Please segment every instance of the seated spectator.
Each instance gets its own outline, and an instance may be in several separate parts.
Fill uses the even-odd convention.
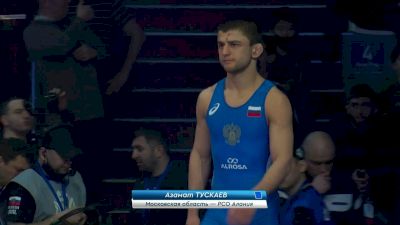
[[[177,190],[187,190],[187,173],[188,169],[185,161],[172,159],[169,155],[169,150],[167,142],[162,136],[160,132],[153,130],[139,130],[135,132],[135,137],[132,143],[133,152],[132,153],[132,158],[136,163],[139,169],[143,174],[139,182],[136,183],[134,189]],[[185,224],[187,211],[179,209],[168,210],[164,209],[153,209],[151,210],[134,210],[132,216],[133,224],[164,225],[176,225]]]
[[[71,159],[78,154],[80,150],[73,146],[72,140],[68,126],[59,126],[51,129],[45,134],[40,148],[38,152],[38,160],[32,169],[28,169],[22,172],[12,179],[3,192],[5,201],[3,214],[8,224],[21,223],[30,224],[37,223],[49,225],[58,222],[59,219],[67,213],[76,208],[84,207],[86,200],[86,191],[81,177],[79,173],[71,170]],[[84,224],[86,220],[86,214],[79,212],[64,219],[71,224]]]
[[[2,138],[16,138],[24,140],[26,143],[27,139],[27,136],[32,129],[34,120],[31,114],[29,106],[25,100],[18,98],[12,98],[0,104],[0,124],[3,128],[2,133]]]
[[[337,165],[352,172],[356,169],[364,169],[372,164],[373,159],[371,157],[372,146],[375,146],[376,138],[373,137],[373,132],[376,127],[379,116],[379,109],[378,111],[379,102],[377,98],[377,94],[367,84],[357,84],[351,88],[345,108],[346,112],[337,115],[330,121],[328,132],[332,137],[337,148],[336,156]]]
[[[359,84],[352,87],[349,94],[346,109],[346,113],[333,119],[329,125],[329,132],[334,140],[337,148],[336,168],[344,173],[346,177],[352,177],[356,185],[353,195],[355,202],[354,208],[363,211],[363,203],[368,197],[372,202],[374,212],[369,213],[374,220],[391,220],[395,206],[395,199],[398,199],[395,180],[399,178],[393,167],[398,164],[397,157],[397,137],[392,131],[396,123],[396,119],[391,119],[379,111],[381,103],[378,98],[376,93],[366,84]],[[360,174],[367,174],[364,176],[356,176],[356,170]]]
[[[324,220],[324,204],[321,196],[311,185],[307,179],[306,175],[307,165],[306,161],[304,159],[304,150],[300,147],[294,151],[294,157],[290,164],[289,175],[284,180],[280,186],[280,189],[287,195],[287,199],[281,204],[280,217],[281,225],[308,225],[327,224]]]
[[[15,138],[8,138],[0,140],[0,185],[1,191],[9,182],[9,181],[22,171],[30,167],[30,163],[33,161],[34,155],[33,149],[22,140]]]
[[[308,134],[302,143],[301,147],[305,152],[305,160],[307,164],[307,174],[312,181],[311,185],[321,194],[324,194],[330,190],[331,186],[331,177],[330,177],[335,156],[335,146],[332,140],[328,134],[324,132],[320,131],[315,131]]]
[[[1,225],[5,224],[2,213],[4,210],[4,203],[6,199],[2,193],[7,184],[17,175],[24,170],[30,168],[30,162],[33,161],[33,149],[28,146],[22,139],[12,138],[8,138],[0,140],[0,222]]]
[[[30,164],[33,160],[34,153],[30,147],[23,140],[15,138],[8,138],[0,140],[0,187],[5,187],[11,179],[15,177],[18,173],[30,167]]]
[[[311,186],[322,195],[326,206],[326,210],[324,214],[326,221],[332,221],[338,225],[350,225],[364,224],[365,220],[362,209],[358,206],[356,208],[356,201],[360,195],[360,191],[366,188],[367,178],[359,176],[357,171],[354,171],[352,175],[347,170],[343,170],[335,164],[334,168],[335,152],[335,145],[332,139],[328,133],[320,131],[315,131],[308,134],[304,140],[301,147],[304,151],[305,155],[305,160],[307,164],[307,175],[311,182]],[[362,205],[365,199],[358,204]]]

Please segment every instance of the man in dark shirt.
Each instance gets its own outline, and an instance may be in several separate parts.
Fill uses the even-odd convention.
[[[74,15],[77,7],[83,4],[93,9],[94,13],[94,17],[85,22],[89,25],[90,30],[94,32],[102,41],[106,50],[106,57],[97,60],[95,64],[98,76],[98,81],[101,92],[103,98],[105,117],[101,120],[85,123],[75,123],[75,137],[77,137],[77,144],[86,154],[76,165],[81,172],[89,191],[88,202],[95,201],[101,194],[97,190],[101,180],[114,172],[101,166],[108,162],[107,157],[113,146],[107,141],[112,134],[108,133],[112,128],[110,120],[115,109],[115,105],[119,102],[114,100],[120,96],[110,94],[118,92],[123,85],[127,82],[130,72],[142,45],[144,41],[144,32],[136,22],[133,14],[129,13],[125,7],[123,0],[89,0],[81,1],[75,0],[70,3],[69,15]],[[97,166],[87,169],[88,164],[93,165],[92,158],[97,157]]]
[[[135,185],[134,189],[143,190],[187,190],[187,164],[182,160],[170,159],[168,146],[165,140],[162,136],[160,132],[152,130],[139,130],[135,132],[135,137],[132,143],[133,152],[132,153],[132,158],[137,164],[139,170],[143,172],[143,177]],[[162,225],[177,225],[185,223],[187,211],[180,209],[159,209],[145,210],[135,209],[131,215],[133,220],[131,224]]]
[[[84,3],[91,6],[94,11],[94,18],[88,21],[87,22],[92,30],[102,39],[107,49],[108,57],[103,60],[99,61],[97,68],[100,73],[99,76],[101,85],[104,85],[105,79],[110,79],[107,83],[109,84],[106,90],[107,95],[118,92],[128,79],[131,70],[136,58],[139,53],[145,39],[144,33],[141,27],[136,22],[134,17],[135,15],[129,12],[125,6],[124,0],[85,0]],[[70,12],[74,12],[77,2],[72,2]]]

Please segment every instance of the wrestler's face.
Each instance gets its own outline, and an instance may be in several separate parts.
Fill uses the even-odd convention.
[[[3,124],[4,128],[6,131],[8,130],[12,132],[12,133],[16,133],[24,135],[26,134],[32,129],[33,125],[33,118],[32,116],[25,106],[24,100],[20,99],[17,99],[10,101],[7,105],[5,114],[1,116],[1,123]]]
[[[132,159],[136,161],[137,166],[140,171],[153,172],[154,168],[157,163],[157,158],[155,150],[155,147],[153,146],[149,143],[148,142],[144,136],[139,136],[134,139],[132,143]]]
[[[226,32],[218,31],[218,47],[219,59],[220,63],[226,72],[230,74],[236,74],[240,73],[244,71],[248,68],[251,63],[253,58],[253,54],[252,54],[254,46],[250,45],[250,41],[241,31],[237,30],[231,30]]]

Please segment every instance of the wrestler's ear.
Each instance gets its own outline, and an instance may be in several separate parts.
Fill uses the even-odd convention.
[[[255,43],[257,44],[252,45],[252,58],[256,58],[255,59],[259,57],[260,57],[264,50],[264,46],[260,43]]]

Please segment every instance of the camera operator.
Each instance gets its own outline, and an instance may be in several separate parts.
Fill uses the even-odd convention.
[[[22,172],[12,179],[3,192],[6,197],[5,207],[2,213],[8,224],[19,223],[25,223],[29,224],[33,223],[38,224],[48,225],[57,223],[65,214],[75,209],[84,207],[86,203],[86,190],[82,179],[79,173],[72,170],[70,161],[82,151],[74,146],[71,135],[71,127],[67,125],[60,125],[50,129],[45,133],[40,145],[38,152],[38,159],[36,163],[33,167]],[[79,212],[64,219],[70,224],[84,224],[87,218],[86,214]]]

